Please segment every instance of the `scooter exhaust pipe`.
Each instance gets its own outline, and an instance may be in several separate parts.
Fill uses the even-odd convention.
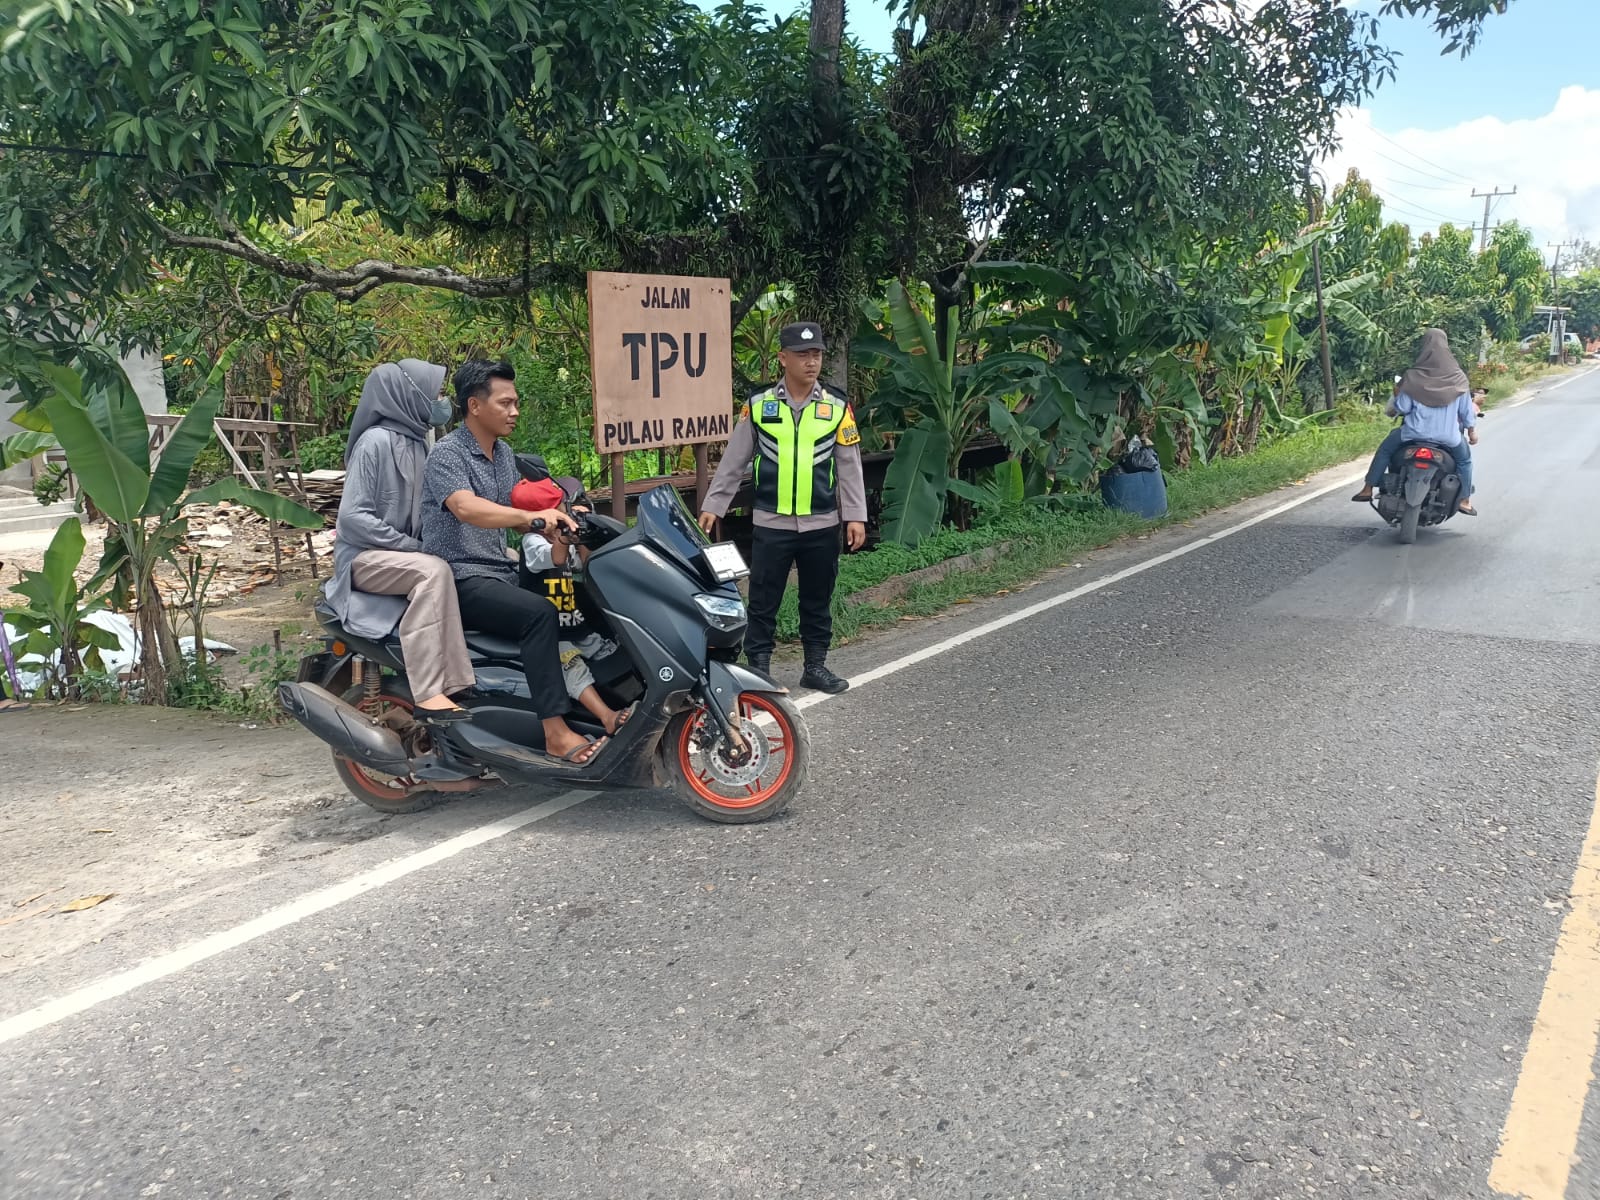
[[[338,753],[378,771],[393,775],[405,775],[412,769],[402,741],[393,730],[374,721],[316,684],[286,682],[279,685],[278,693],[279,703],[286,713]]]

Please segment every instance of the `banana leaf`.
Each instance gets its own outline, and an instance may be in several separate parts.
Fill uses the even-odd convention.
[[[324,518],[318,513],[276,493],[247,488],[236,479],[227,477],[188,495],[181,501],[184,506],[199,504],[213,504],[222,499],[238,503],[271,520],[299,528],[320,529],[324,524]]]
[[[897,280],[891,286],[889,292],[889,310],[897,344],[906,355],[906,364],[918,375],[918,381],[932,396],[946,396],[951,388],[951,371],[949,357],[941,353],[933,328],[927,319],[912,302],[904,286]],[[950,328],[954,335],[954,322]]]
[[[14,435],[0,443],[0,469],[5,469],[27,461],[48,450],[58,447],[59,443],[53,433],[25,431]]]
[[[145,414],[136,391],[124,372],[119,367],[106,382],[89,388],[85,394],[85,406],[93,423],[127,459],[148,476],[150,468],[148,443],[149,433]]]
[[[5,416],[20,429],[31,432],[47,433],[51,432],[50,424],[47,415],[37,407],[30,408],[15,403],[12,411]]]
[[[87,543],[79,521],[75,516],[59,526],[44,554],[40,571],[22,571],[20,581],[10,589],[27,598],[37,612],[56,620],[76,600],[77,588],[74,573],[82,558]]]
[[[975,264],[969,271],[969,277],[976,282],[991,283],[1024,284],[1036,288],[1045,295],[1058,298],[1070,295],[1076,287],[1076,281],[1064,272],[1040,263],[1013,261],[987,261]]]
[[[900,435],[894,458],[885,476],[883,535],[886,541],[913,546],[937,530],[944,511],[944,500],[950,481],[947,466],[950,443],[948,432],[918,426]]]
[[[183,492],[195,459],[215,435],[214,422],[223,400],[222,392],[215,391],[197,400],[166,441],[153,476],[143,514],[147,516],[159,514],[176,502]]]
[[[72,401],[70,392],[59,391],[41,401],[82,490],[87,493],[101,511],[119,523],[133,521],[141,514],[149,494],[150,478],[148,472],[129,459],[96,425],[86,410]]]

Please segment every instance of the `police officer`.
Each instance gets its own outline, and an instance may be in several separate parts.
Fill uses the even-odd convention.
[[[780,381],[752,395],[744,407],[702,506],[699,523],[708,534],[726,512],[745,471],[753,466],[755,487],[753,548],[749,592],[750,619],[744,647],[751,666],[768,674],[774,645],[776,617],[792,565],[798,569],[799,614],[805,666],[800,685],[830,693],[844,692],[850,685],[825,665],[832,637],[831,600],[837,577],[841,521],[850,550],[859,550],[865,543],[866,497],[859,448],[860,436],[845,395],[819,383],[826,346],[820,325],[801,321],[780,330]]]

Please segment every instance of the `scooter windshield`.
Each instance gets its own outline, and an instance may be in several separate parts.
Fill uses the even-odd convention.
[[[702,577],[707,573],[702,551],[710,543],[684,504],[678,490],[664,483],[639,497],[636,526],[643,538],[678,562],[697,577]]]

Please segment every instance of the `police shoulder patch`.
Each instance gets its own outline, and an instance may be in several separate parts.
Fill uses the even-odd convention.
[[[844,414],[836,435],[836,440],[839,445],[852,446],[860,443],[861,437],[853,415],[852,409],[846,404]]]

